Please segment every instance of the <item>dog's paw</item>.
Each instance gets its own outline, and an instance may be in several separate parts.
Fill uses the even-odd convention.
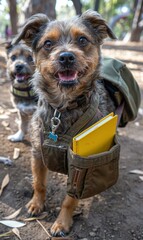
[[[65,222],[59,219],[58,218],[52,226],[50,230],[51,234],[56,237],[56,236],[63,237],[68,233],[72,224],[72,220],[70,223],[69,221]]]
[[[38,215],[43,211],[44,207],[44,202],[39,200],[35,198],[31,199],[31,200],[26,206],[28,210],[28,213],[33,216],[34,215]]]
[[[19,142],[23,140],[24,138],[24,134],[22,130],[19,130],[18,132],[12,135],[8,136],[8,140],[9,140],[13,142]]]

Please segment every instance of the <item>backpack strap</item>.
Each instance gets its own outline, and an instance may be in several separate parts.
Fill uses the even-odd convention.
[[[119,115],[118,116],[117,126],[121,125],[120,124],[121,119],[124,107],[125,103],[123,100],[122,102],[117,108],[115,111],[115,114]]]
[[[71,137],[72,138],[77,134],[90,126],[94,123],[96,122],[103,117],[103,115],[99,109],[98,108],[99,101],[98,100],[98,96],[96,93],[96,98],[94,100],[90,105],[83,115],[74,123],[66,133],[65,135],[67,136],[67,135]]]

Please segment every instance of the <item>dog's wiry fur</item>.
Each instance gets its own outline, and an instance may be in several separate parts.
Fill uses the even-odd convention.
[[[34,179],[33,183],[34,191],[34,196],[28,205],[29,213],[36,214],[43,210],[46,194],[46,178],[48,170],[44,165],[41,158],[39,132],[39,116],[43,121],[45,125],[50,125],[50,121],[53,116],[55,108],[61,113],[61,123],[56,133],[64,134],[70,127],[87,109],[90,103],[94,100],[95,96],[99,98],[99,108],[103,115],[104,116],[110,112],[115,110],[114,104],[104,86],[104,83],[100,79],[101,51],[100,47],[104,39],[108,36],[114,39],[115,37],[111,30],[103,18],[96,12],[89,10],[81,15],[66,21],[49,21],[46,15],[40,14],[35,15],[30,18],[25,25],[22,31],[14,41],[16,43],[22,39],[26,42],[27,45],[33,48],[35,58],[36,70],[33,80],[33,85],[39,96],[39,103],[38,108],[33,117],[32,122],[32,140],[33,150],[32,171]],[[72,223],[72,214],[78,202],[79,201],[67,195],[64,200],[58,217],[51,229],[51,233],[54,235],[62,235],[63,232],[68,232]],[[84,95],[86,100],[84,105],[77,106],[77,98]]]
[[[11,82],[12,88],[12,89],[15,88],[21,90],[25,89],[30,86],[30,79],[31,79],[34,72],[35,68],[33,60],[32,52],[29,47],[28,47],[24,44],[20,43],[15,45],[8,43],[6,46],[8,62],[7,63],[7,70],[8,76]],[[31,99],[20,96],[13,95],[13,91],[11,91],[11,97],[13,105],[18,109],[19,119],[20,121],[19,126],[19,130],[15,134],[8,136],[8,139],[15,142],[23,140],[25,135],[27,132],[29,122],[31,118],[31,116],[36,108],[36,104],[35,99]]]

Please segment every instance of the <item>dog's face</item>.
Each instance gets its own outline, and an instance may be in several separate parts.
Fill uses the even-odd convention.
[[[7,64],[7,68],[8,74],[13,85],[21,88],[26,85],[27,85],[29,80],[32,76],[34,72],[35,68],[33,60],[32,52],[29,47],[28,48],[25,44],[21,44],[11,45],[11,43],[6,46],[7,52],[8,61]]]
[[[106,23],[104,19],[96,12],[89,10],[82,15],[66,21],[49,21],[45,14],[38,14],[31,17],[15,41],[16,42],[22,39],[26,42],[26,44],[33,48],[35,59],[36,68],[42,77],[42,81],[36,85],[41,88],[43,92],[55,93],[55,96],[65,96],[72,99],[90,90],[93,86],[94,79],[98,77],[100,61],[100,46],[105,38],[108,36],[112,38],[116,38]]]
[[[66,91],[66,88],[82,85],[87,85],[88,78],[92,75],[96,68],[98,64],[99,60],[99,51],[98,47],[95,47],[95,42],[94,38],[89,30],[85,24],[79,19],[75,19],[65,22],[50,22],[45,28],[41,35],[36,39],[34,39],[33,43],[36,59],[36,65],[38,69],[48,85],[53,85],[54,88],[58,86]]]

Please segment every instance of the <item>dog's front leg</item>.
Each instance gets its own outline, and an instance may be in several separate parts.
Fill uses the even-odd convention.
[[[28,125],[29,121],[28,114],[23,113],[19,111],[18,116],[19,114],[19,122],[20,120],[19,125],[19,129],[15,134],[8,136],[8,140],[12,141],[13,142],[18,142],[23,141],[24,138],[26,133],[27,133]]]
[[[37,215],[38,214],[43,210],[46,197],[46,193],[47,177],[47,167],[43,165],[43,163],[41,159],[33,158],[32,161],[32,167],[33,181],[33,185],[34,193],[33,197],[29,203],[27,204],[28,212],[33,215]]]
[[[70,228],[72,225],[73,219],[72,221],[73,212],[78,203],[78,200],[69,196],[70,195],[66,195],[66,196],[62,204],[62,206],[61,210],[57,219],[51,228],[51,234],[54,236],[64,236],[64,234],[69,232]]]

